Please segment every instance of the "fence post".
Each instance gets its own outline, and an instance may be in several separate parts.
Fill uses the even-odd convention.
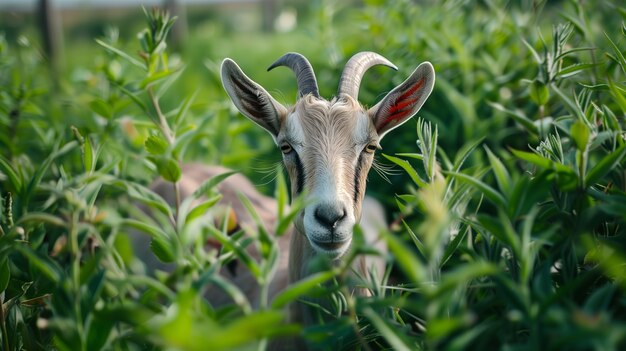
[[[274,22],[276,18],[276,0],[261,0],[260,2],[262,9],[262,30],[265,32],[274,32]]]
[[[49,0],[39,0],[38,5],[37,13],[39,28],[41,33],[44,51],[47,56],[48,62],[50,68],[53,81],[56,84],[59,75],[62,69],[63,47],[63,42],[60,11],[54,6],[53,1]]]
[[[170,42],[175,50],[178,50],[182,48],[186,40],[187,36],[187,30],[188,26],[185,5],[183,5],[177,0],[164,0],[164,8],[169,12],[171,16],[176,16],[177,19],[173,26],[171,30],[170,38],[171,38]]]

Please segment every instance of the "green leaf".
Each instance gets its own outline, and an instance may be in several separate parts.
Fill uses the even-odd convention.
[[[623,144],[617,149],[611,153],[606,156],[591,169],[587,174],[585,180],[585,184],[589,185],[593,185],[599,181],[607,174],[617,165],[621,162],[622,158],[626,155],[626,144]]]
[[[386,158],[392,162],[398,165],[406,171],[411,178],[415,184],[422,188],[424,186],[428,183],[420,177],[416,171],[408,161],[392,156],[384,154],[381,154]]]
[[[86,137],[82,146],[83,156],[83,161],[84,169],[86,173],[90,174],[94,171],[95,167],[95,160],[96,156],[92,144],[90,137]]]
[[[195,219],[200,217],[203,215],[219,201],[222,197],[222,195],[217,195],[209,199],[194,207],[187,215],[185,219],[185,224],[189,223]]]
[[[169,235],[164,231],[162,229],[139,220],[131,219],[124,219],[121,223],[122,225],[134,228],[143,232],[149,235],[153,238],[160,238],[164,240],[168,240]]]
[[[319,285],[334,277],[335,272],[331,271],[326,271],[311,275],[297,282],[292,284],[275,297],[272,303],[272,309],[281,309],[289,303],[306,294]]]
[[[443,95],[446,99],[447,103],[447,108],[452,109],[462,120],[464,125],[470,126],[475,124],[479,120],[477,114],[478,109],[476,101],[474,97],[469,95],[464,91],[460,91],[458,87],[452,84],[452,82],[443,78],[439,78],[437,84],[438,90],[442,91]]]
[[[108,349],[106,346],[111,336],[111,331],[118,321],[118,319],[115,319],[103,317],[98,313],[92,313],[90,323],[88,324],[89,328],[87,331],[86,344],[86,350],[104,350]]]
[[[397,206],[401,213],[406,213],[408,208],[401,200],[398,196],[396,196],[395,201]]]
[[[498,208],[498,217],[485,214],[480,214],[476,216],[481,226],[484,228],[503,244],[511,248],[511,250],[517,259],[520,259],[521,245],[520,237],[517,233],[510,218],[506,214],[505,210]]]
[[[161,262],[168,263],[175,261],[175,251],[172,246],[171,242],[162,237],[158,236],[152,239],[150,243],[150,247],[152,251],[155,255]]]
[[[506,201],[502,194],[497,191],[487,184],[476,178],[469,175],[463,173],[444,171],[444,175],[449,175],[459,180],[470,184],[477,188],[481,192],[490,200],[496,205],[500,207],[506,207]]]
[[[552,183],[550,171],[544,171],[532,177],[519,177],[513,186],[513,189],[509,196],[509,206],[507,212],[510,218],[516,218],[530,210],[530,208],[538,202],[544,201],[549,196]],[[573,183],[576,183],[575,178]]]
[[[532,45],[529,42],[522,38],[522,41],[529,50],[533,56],[536,62],[536,63],[541,64],[543,63],[543,59],[542,58]]]
[[[112,118],[113,114],[113,110],[109,104],[107,102],[100,98],[96,98],[89,103],[89,106],[92,111],[97,114],[108,119]]]
[[[283,335],[291,335],[301,331],[298,326],[284,323],[284,314],[279,311],[258,311],[247,315],[243,318],[234,318],[228,323],[218,323],[196,311],[195,305],[188,304],[174,307],[170,317],[164,320],[155,332],[165,341],[168,349],[191,351],[205,351],[256,350],[260,347],[252,342],[257,342],[265,338]]]
[[[547,158],[537,154],[529,152],[518,150],[512,149],[511,152],[518,158],[540,167],[546,169],[553,169],[555,165],[555,162]]]
[[[548,102],[549,98],[549,90],[546,85],[542,82],[538,80],[534,80],[530,86],[530,96],[533,101],[538,105],[544,105]]]
[[[9,182],[12,186],[12,189],[17,193],[21,193],[22,183],[22,179],[18,175],[18,173],[6,159],[0,154],[0,169],[3,173],[7,175]]]
[[[81,153],[84,169],[86,173],[91,170],[91,166],[93,162],[93,152],[90,144],[86,147],[85,143],[86,139],[82,136],[79,130],[74,126],[70,126],[75,139],[80,144]],[[86,153],[86,149],[89,148],[88,153]]]
[[[123,93],[131,99],[144,113],[147,116],[154,122],[156,121],[150,110],[148,109],[146,105],[136,94],[125,87],[119,84],[114,82],[113,84]]]
[[[389,323],[379,316],[375,311],[370,308],[366,308],[362,313],[369,319],[372,324],[380,334],[389,344],[393,350],[398,351],[410,351],[416,349],[411,345],[410,345],[403,339],[403,335],[399,333],[399,329],[395,326],[392,327]]]
[[[35,251],[29,247],[25,245],[15,245],[15,249],[27,258],[28,264],[36,269],[47,278],[47,279],[56,284],[59,284],[63,276],[61,267],[47,255],[43,255]]]
[[[137,183],[120,180],[115,180],[114,183],[127,191],[129,196],[134,199],[139,201],[147,206],[152,210],[157,210],[169,218],[173,221],[174,219],[171,207],[164,198],[151,189]]]
[[[623,54],[619,47],[611,39],[609,35],[606,32],[604,33],[616,56],[615,55],[616,59],[617,62],[620,66],[624,74],[625,72],[626,74],[626,58]]]
[[[590,133],[588,128],[587,128],[586,124],[579,120],[577,120],[571,127],[570,132],[571,136],[575,143],[579,151],[584,152],[587,148],[589,141],[589,137]]]
[[[252,313],[252,308],[248,299],[246,295],[230,280],[222,277],[214,271],[210,271],[198,278],[198,283],[204,283],[200,287],[204,286],[208,283],[209,284],[215,284],[219,288],[225,292],[233,301],[236,305],[240,307],[242,311],[246,314]]]
[[[139,88],[144,89],[160,80],[165,78],[177,72],[180,69],[174,68],[176,69],[169,69],[153,73],[149,75],[145,78],[139,83]]]
[[[484,261],[477,261],[462,265],[443,275],[441,282],[433,292],[434,297],[435,296],[466,286],[471,280],[483,277],[496,275],[500,271],[497,265]]]
[[[160,136],[156,135],[150,135],[146,140],[144,144],[147,152],[153,155],[162,155],[166,152],[168,148],[168,144],[166,140]]]
[[[184,71],[184,67],[180,67],[175,69],[174,74],[169,75],[161,85],[156,93],[156,97],[159,99],[163,97],[165,93],[172,85],[181,75]]]
[[[494,173],[497,182],[500,189],[503,193],[509,193],[511,190],[511,178],[509,173],[499,158],[485,145],[485,149],[488,155],[491,167]]]
[[[97,302],[98,302],[106,280],[105,275],[105,271],[102,267],[97,270],[92,272],[86,277],[87,279],[85,286],[86,289],[85,294],[82,294],[81,299],[81,304],[84,312],[94,310]]]
[[[298,214],[302,208],[303,207],[299,207],[297,208],[292,208],[289,213],[280,217],[278,223],[276,227],[276,234],[277,236],[281,236],[284,234]]]
[[[573,64],[564,68],[563,68],[557,73],[557,77],[562,78],[566,78],[574,75],[581,72],[581,71],[589,69],[598,66],[598,64],[590,63],[576,63],[578,64]]]
[[[467,317],[456,315],[452,316],[447,316],[443,318],[434,318],[428,322],[428,328],[427,333],[429,339],[434,340],[440,340],[445,338],[451,335],[457,336],[460,332],[469,328],[470,326]],[[450,348],[447,344],[448,348],[446,349],[455,350]]]
[[[101,40],[97,39],[95,41],[106,49],[115,54],[125,59],[132,64],[140,68],[144,69],[147,67],[142,62],[132,57],[126,53],[121,50],[114,47],[108,44]]]
[[[476,339],[480,339],[484,335],[486,331],[493,328],[492,324],[488,322],[483,322],[479,324],[472,324],[471,328],[465,328],[466,330],[460,331],[460,334],[455,334],[455,337],[451,341],[449,345],[447,345],[446,349],[451,351],[454,350],[468,350],[468,345],[472,345],[471,342]],[[444,337],[451,334],[449,333],[445,333]]]
[[[547,158],[542,156],[535,153],[511,149],[511,151],[514,155],[520,159],[540,167],[544,169],[549,169],[554,170],[559,173],[575,175],[573,170],[566,166],[562,164],[553,161]]]
[[[558,61],[566,57],[567,56],[577,52],[586,51],[592,51],[596,49],[597,48],[591,47],[581,47],[577,48],[573,48],[569,50],[565,51],[559,55],[555,57],[554,61]]]
[[[390,251],[394,256],[399,266],[406,275],[410,284],[419,284],[425,281],[424,267],[418,258],[414,254],[407,245],[406,245],[393,235],[389,233],[383,232],[383,235],[387,243],[387,245]]]
[[[554,84],[549,85],[553,91],[558,95],[565,104],[565,105],[576,118],[588,124],[590,122],[586,118],[583,112],[577,104]]]
[[[396,153],[396,156],[415,159],[422,161],[424,158],[425,157],[421,154],[415,153]]]
[[[181,175],[182,177],[182,172],[178,162],[172,158],[166,157],[160,157],[150,156],[149,159],[156,165],[158,173],[163,179],[172,183],[175,183],[180,180]]]
[[[423,166],[429,182],[433,180],[435,173],[435,169],[437,145],[438,130],[436,126],[433,133],[431,122],[426,122],[420,117],[417,122],[418,146],[423,156]]]
[[[257,231],[259,236],[261,256],[266,260],[271,257],[273,251],[277,251],[277,244],[273,237],[271,237],[266,228],[265,223],[259,215],[256,209],[248,197],[244,194],[238,192],[237,194],[240,201],[244,206],[254,221],[257,227]]]
[[[250,271],[257,280],[261,278],[261,270],[258,264],[248,253],[245,249],[239,242],[233,240],[220,231],[210,226],[208,229],[212,236],[219,241],[222,246],[226,249],[232,251],[235,255]]]
[[[592,262],[599,265],[608,277],[617,284],[619,285],[622,290],[626,288],[626,271],[623,269],[626,264],[626,256],[624,251],[609,242],[599,241],[595,238],[592,238],[591,235],[586,235],[582,237],[582,242],[587,250],[587,253],[585,257],[585,262]]]
[[[173,126],[178,127],[183,119],[187,114],[191,105],[195,99],[197,95],[197,91],[196,90],[193,94],[186,97],[178,108],[175,116]]]
[[[25,189],[24,188],[25,204],[27,204],[29,199],[33,196],[35,191],[39,185],[45,174],[55,159],[71,151],[74,147],[78,146],[78,141],[70,141],[59,149],[52,152],[41,164],[38,168]]]
[[[440,267],[443,267],[452,256],[457,249],[460,245],[467,234],[470,230],[471,227],[468,226],[466,230],[457,234],[449,244],[447,244],[443,255],[440,263]]]
[[[286,190],[286,182],[281,186],[284,186],[283,195],[280,195],[286,197],[281,201],[285,202],[283,211],[279,211],[279,215],[278,222],[275,229],[276,236],[280,237],[285,233],[292,223],[300,211],[306,206],[307,202],[302,194],[294,199],[292,201],[290,205],[287,204]],[[286,214],[284,209],[289,210]]]
[[[484,141],[484,137],[477,139],[471,143],[464,144],[455,156],[455,158],[452,170],[457,172],[460,171],[463,165],[467,159],[480,144]]]
[[[223,181],[229,177],[237,173],[237,171],[228,171],[214,176],[205,181],[196,189],[192,195],[193,198],[196,199],[200,198],[202,196],[208,195],[211,190],[218,185]]]
[[[534,122],[529,118],[521,111],[516,111],[510,110],[506,108],[502,105],[498,103],[492,102],[487,102],[491,107],[495,109],[505,113],[512,117],[517,122],[530,132],[534,134],[538,134],[538,129]]]
[[[413,231],[405,220],[402,220],[402,223],[405,230],[413,242],[414,245],[417,250],[417,252],[420,256],[420,258],[424,260],[428,253],[425,246],[424,245],[415,232]]]
[[[0,261],[0,294],[1,294],[5,291],[8,286],[10,279],[10,270],[9,261],[6,257],[4,260]]]
[[[616,103],[617,103],[622,111],[622,112],[626,112],[626,93],[624,90],[609,79],[608,82],[609,90],[614,98]]]
[[[605,283],[604,285],[598,288],[594,291],[591,294],[586,300],[583,307],[584,310],[589,313],[602,313],[607,311],[610,307],[610,302],[615,294],[617,290],[617,286],[613,283]]]
[[[30,212],[20,217],[17,223],[19,225],[23,225],[27,223],[41,224],[44,223],[60,227],[64,227],[66,225],[66,221],[60,218],[50,214],[41,212]]]

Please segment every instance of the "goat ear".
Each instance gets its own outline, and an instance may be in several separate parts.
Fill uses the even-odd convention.
[[[376,105],[368,110],[368,113],[372,119],[380,139],[388,132],[404,123],[418,112],[432,91],[435,79],[435,74],[433,66],[430,62],[424,62],[418,66],[412,74],[405,81],[390,92]]]
[[[278,135],[282,121],[287,112],[286,108],[275,100],[265,89],[245,75],[236,63],[232,60],[227,58],[222,62],[221,69],[221,77],[223,86],[234,104],[241,113],[252,121],[268,131],[274,138]]]

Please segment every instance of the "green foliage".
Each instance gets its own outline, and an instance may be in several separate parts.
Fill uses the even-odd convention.
[[[366,1],[359,7],[341,7],[325,0],[312,3],[305,28],[291,37],[305,38],[307,31],[319,40],[273,41],[262,34],[216,34],[211,52],[195,53],[193,43],[182,56],[202,55],[205,67],[187,66],[166,45],[174,19],[159,10],[143,10],[147,22],[133,43],[125,43],[113,28],[99,38],[89,66],[75,71],[56,85],[49,81],[44,59],[25,36],[10,44],[0,35],[0,338],[3,350],[138,350],[200,350],[263,349],[279,338],[302,334],[317,349],[521,349],[574,349],[613,350],[626,348],[626,130],[625,8],[617,3],[556,2],[451,1],[418,3],[407,1]],[[355,229],[354,247],[341,266],[322,270],[267,301],[267,290],[281,253],[248,199],[242,198],[258,228],[255,239],[229,232],[227,214],[219,226],[203,218],[221,198],[215,187],[234,173],[228,172],[206,180],[189,199],[179,199],[181,164],[196,160],[229,166],[249,172],[272,149],[270,138],[256,131],[229,106],[219,83],[216,62],[227,53],[239,52],[247,70],[269,89],[282,88],[285,96],[296,96],[292,79],[260,73],[285,49],[307,53],[316,69],[322,91],[335,85],[345,59],[358,50],[376,50],[394,61],[401,73],[373,69],[363,81],[360,100],[369,105],[399,82],[421,61],[432,60],[437,72],[435,91],[414,123],[408,123],[382,142],[394,154],[382,156],[402,171],[388,175],[391,185],[371,176],[368,188],[387,204],[393,225],[381,234],[396,268],[353,279],[373,293],[367,297],[353,296],[346,285],[351,263],[361,255],[380,254],[365,244],[359,227]],[[234,260],[248,268],[263,291],[260,301],[249,301],[237,287],[216,273]],[[309,303],[319,316],[319,325],[304,328],[287,322],[285,306],[305,295],[327,298],[330,304]],[[139,230],[151,239],[149,252],[172,269],[148,275],[138,265],[130,234]],[[287,183],[278,169],[274,194],[279,204],[278,236],[283,234],[303,204],[298,198],[287,208]],[[232,297],[232,306],[216,307],[203,295],[208,287],[217,287]],[[165,199],[145,186],[159,175],[174,192],[174,199]],[[221,253],[204,248],[207,240],[221,243]],[[209,87],[196,86],[200,70],[208,77]],[[262,256],[256,260],[244,248],[254,244]],[[136,208],[138,204],[151,211],[151,217]]]

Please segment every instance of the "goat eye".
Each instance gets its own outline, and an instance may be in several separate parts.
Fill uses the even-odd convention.
[[[368,144],[364,150],[364,151],[368,153],[374,153],[376,151],[377,147],[377,145],[373,144]]]
[[[294,149],[288,144],[284,144],[282,145],[281,145],[280,149],[283,154],[288,154]]]

